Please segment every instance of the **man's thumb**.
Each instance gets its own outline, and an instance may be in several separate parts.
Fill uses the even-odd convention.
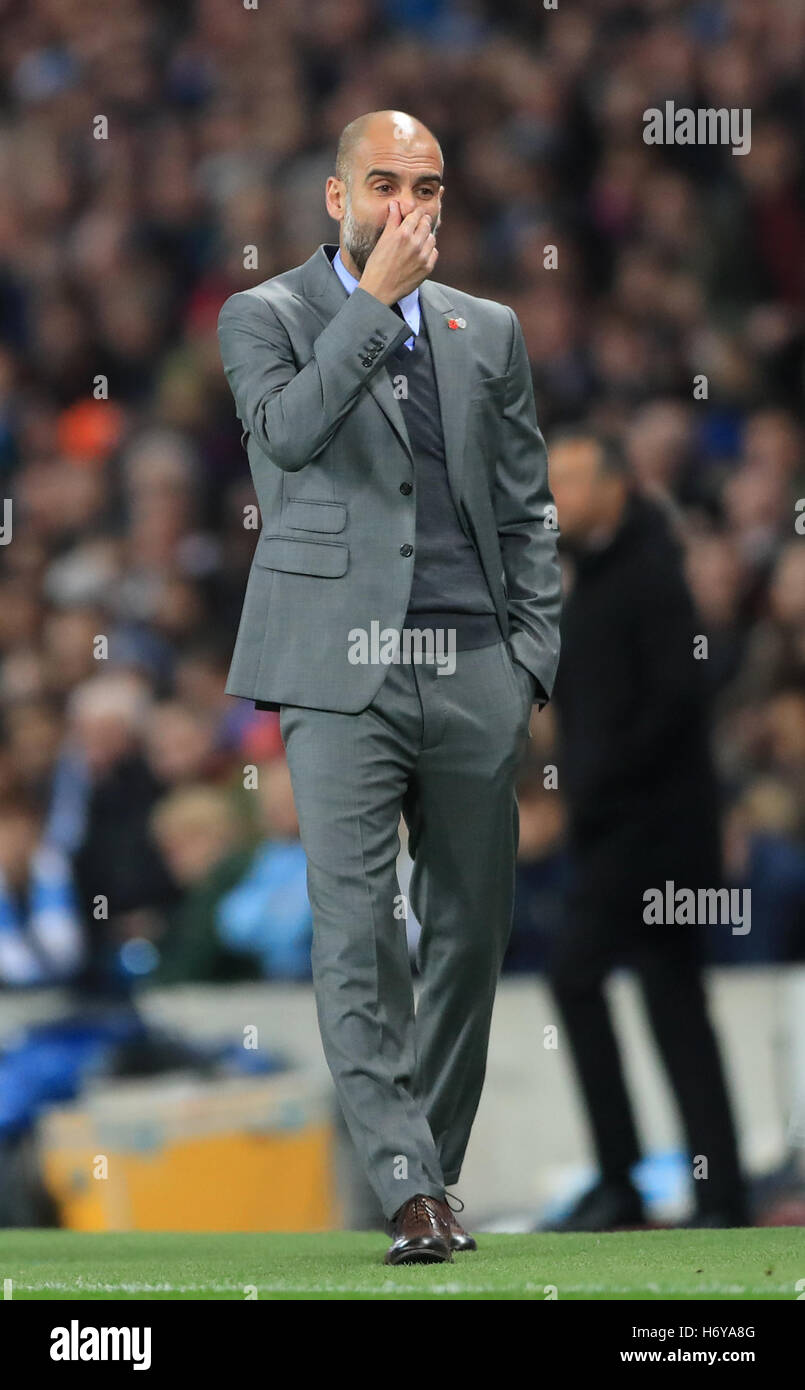
[[[388,207],[387,219],[384,230],[389,229],[393,229],[401,225],[402,220],[399,202],[396,200],[390,200]]]

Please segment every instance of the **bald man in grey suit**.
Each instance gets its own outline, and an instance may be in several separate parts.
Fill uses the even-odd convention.
[[[220,353],[243,429],[262,519],[226,690],[279,712],[308,867],[313,926],[312,968],[322,1044],[350,1133],[394,1236],[386,1263],[451,1261],[454,1251],[477,1248],[449,1206],[446,1189],[457,1182],[482,1089],[495,991],[511,927],[518,825],[514,781],[533,707],[549,699],[559,656],[560,586],[555,515],[523,334],[513,310],[431,281],[443,192],[441,151],[430,131],[401,111],[361,116],[343,131],[325,203],[340,227],[339,246],[321,245],[305,264],[227,299],[219,318]],[[422,985],[416,1011],[396,864],[402,813],[414,865],[409,896],[422,928],[417,955]]]

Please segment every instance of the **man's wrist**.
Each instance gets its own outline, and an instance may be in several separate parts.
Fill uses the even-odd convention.
[[[396,301],[393,297],[389,297],[388,292],[384,292],[381,287],[372,284],[371,279],[368,284],[363,276],[358,283],[358,288],[362,289],[380,302],[389,307]]]

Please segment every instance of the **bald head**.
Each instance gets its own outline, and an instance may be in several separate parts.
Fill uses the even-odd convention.
[[[326,198],[328,213],[341,224],[340,241],[342,257],[348,268],[359,277],[385,226],[391,201],[398,201],[402,219],[421,206],[431,215],[431,230],[435,236],[441,213],[443,158],[439,143],[425,125],[404,112],[393,109],[365,113],[348,124],[342,132],[337,149],[335,172],[327,181]]]
[[[357,155],[362,145],[377,146],[381,149],[390,148],[397,152],[410,156],[420,149],[433,158],[433,171],[442,174],[444,165],[441,149],[438,142],[425,125],[406,113],[390,109],[367,113],[354,119],[342,130],[337,149],[335,165],[336,177],[350,184]]]

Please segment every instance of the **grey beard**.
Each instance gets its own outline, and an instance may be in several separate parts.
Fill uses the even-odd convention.
[[[343,222],[343,237],[345,247],[359,273],[363,273],[368,258],[382,233],[382,228],[369,230],[357,222],[353,215],[349,199],[347,202]]]
[[[384,227],[369,229],[357,222],[352,213],[351,202],[348,196],[342,225],[344,246],[361,276],[369,257],[383,232]],[[440,218],[438,218],[432,230],[435,235],[439,225]]]

